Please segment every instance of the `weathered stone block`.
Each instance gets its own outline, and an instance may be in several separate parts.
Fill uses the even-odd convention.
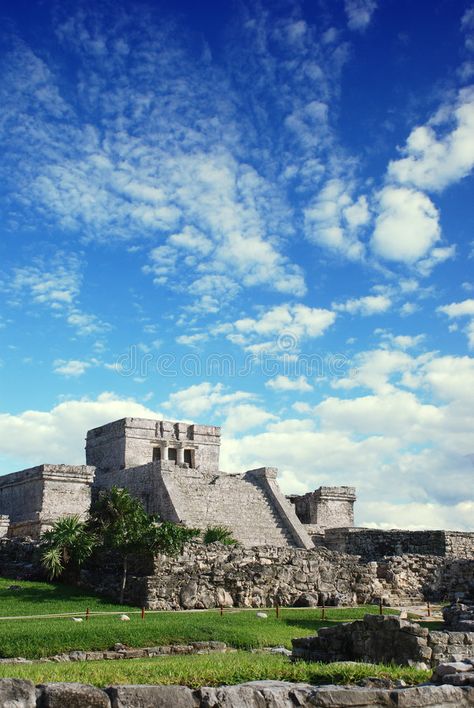
[[[96,687],[77,683],[49,683],[38,687],[41,696],[41,700],[40,704],[42,708],[86,708],[110,708],[110,703],[108,695],[103,691]]]
[[[196,708],[200,705],[199,700],[194,692],[187,687],[183,686],[141,685],[125,685],[121,686],[113,686],[106,689],[111,701],[112,708]]]
[[[36,704],[36,693],[34,684],[30,681],[16,679],[6,678],[0,680],[0,706],[7,708],[35,708]]]

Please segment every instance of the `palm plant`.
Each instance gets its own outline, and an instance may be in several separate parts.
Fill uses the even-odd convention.
[[[209,544],[215,542],[219,542],[225,545],[235,545],[239,542],[234,538],[233,538],[231,530],[225,526],[221,526],[220,525],[207,527],[205,531],[203,539],[205,544]]]
[[[66,568],[76,571],[92,553],[96,544],[96,536],[88,527],[86,522],[76,515],[64,517],[54,523],[52,529],[43,534],[42,539],[45,543],[45,548],[40,559],[50,579],[58,578]]]

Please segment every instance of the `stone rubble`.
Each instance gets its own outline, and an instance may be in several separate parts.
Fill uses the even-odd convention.
[[[461,662],[474,656],[474,633],[443,631],[431,631],[416,624],[392,615],[366,615],[362,620],[321,628],[316,636],[305,637],[292,640],[293,647],[292,658],[310,661],[322,661],[326,663],[338,661],[357,661],[415,666],[421,668],[433,667],[444,662]]]
[[[181,655],[200,654],[223,653],[234,650],[228,648],[224,642],[214,641],[198,641],[185,645],[177,644],[138,648],[130,648],[120,644],[115,645],[112,650],[102,651],[73,651],[35,660],[27,659],[22,657],[0,658],[0,664],[9,664],[57,663],[81,661],[114,660],[146,658],[170,655]]]

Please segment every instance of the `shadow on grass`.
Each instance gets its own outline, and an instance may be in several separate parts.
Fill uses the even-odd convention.
[[[20,586],[20,590],[9,590],[8,587],[0,589],[0,601],[3,605],[0,615],[18,614],[23,606],[26,612],[27,606],[35,606],[36,613],[41,614],[41,606],[46,610],[49,605],[60,603],[64,603],[64,605],[75,604],[81,607],[89,602],[95,606],[104,607],[112,605],[119,607],[118,603],[114,603],[112,599],[91,594],[78,587],[56,583],[52,584],[45,584],[39,587],[24,586],[20,581],[12,581],[11,585]],[[57,608],[56,612],[61,612],[61,608]]]

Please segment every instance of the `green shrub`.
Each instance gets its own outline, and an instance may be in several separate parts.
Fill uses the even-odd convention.
[[[236,539],[233,538],[231,530],[224,526],[211,526],[206,529],[203,539],[205,544],[209,544],[215,542],[219,542],[225,545],[235,545],[238,543]]]

